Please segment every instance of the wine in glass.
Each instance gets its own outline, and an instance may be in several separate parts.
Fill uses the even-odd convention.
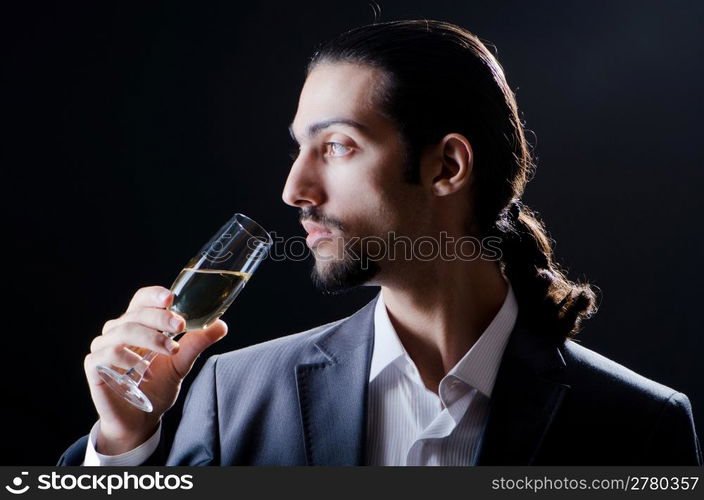
[[[273,242],[271,236],[260,226],[245,215],[238,213],[228,220],[198,254],[189,261],[176,278],[171,287],[174,298],[169,309],[183,317],[186,323],[184,332],[176,333],[162,332],[170,338],[191,330],[206,328],[222,315],[233,302],[246,284],[269,250]],[[143,348],[131,348],[137,353],[143,355],[142,359],[128,371],[121,373],[108,366],[98,365],[97,369],[106,384],[135,406],[146,412],[151,412],[153,407],[148,397],[139,389],[144,373],[157,353]]]

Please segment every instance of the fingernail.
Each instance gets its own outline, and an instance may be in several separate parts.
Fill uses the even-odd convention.
[[[174,330],[178,330],[180,332],[182,321],[180,318],[174,317],[169,321],[171,326]]]
[[[180,346],[177,342],[170,339],[166,342],[166,347],[170,353],[174,353],[178,350]]]
[[[164,291],[159,294],[159,301],[161,302],[165,302],[170,295],[170,291]]]

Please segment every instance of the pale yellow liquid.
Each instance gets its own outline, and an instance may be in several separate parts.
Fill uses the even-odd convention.
[[[221,316],[232,303],[244,287],[251,275],[247,273],[231,271],[195,269],[187,267],[182,270],[172,285],[171,290],[175,296],[174,301],[170,309],[186,319],[186,330],[205,328]]]

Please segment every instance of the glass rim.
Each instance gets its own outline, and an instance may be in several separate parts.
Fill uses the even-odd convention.
[[[252,237],[270,246],[273,244],[273,240],[271,236],[267,230],[266,230],[259,224],[249,217],[242,213],[237,212],[232,218],[234,222],[236,222],[239,227]],[[250,230],[242,224],[241,219],[245,221],[263,234],[259,235],[252,234]],[[264,239],[263,235],[266,235],[266,239]]]

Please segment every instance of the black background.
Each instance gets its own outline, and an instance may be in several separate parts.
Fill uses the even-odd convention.
[[[22,3],[23,7],[3,7],[0,19],[2,41],[3,209],[10,230],[4,232],[4,375],[2,379],[2,465],[53,464],[68,445],[88,431],[96,419],[81,365],[90,343],[107,319],[119,316],[138,287],[154,284],[169,285],[184,263],[232,213],[241,211],[282,236],[301,235],[294,210],[282,202],[281,193],[290,164],[288,126],[295,113],[306,61],[316,43],[346,29],[375,20],[369,2],[198,2],[179,4],[164,1],[130,5],[120,2]],[[403,1],[380,1],[382,20],[425,17],[458,23],[495,45],[528,126],[537,136],[538,170],[523,199],[542,216],[557,243],[556,253],[575,279],[589,279],[604,291],[600,311],[579,336],[582,344],[691,397],[698,429],[704,429],[700,288],[702,153],[703,10],[701,2],[573,2]],[[376,288],[363,289],[338,297],[321,296],[308,280],[310,262],[266,262],[225,316],[231,333],[205,353],[188,382],[208,356],[304,329],[348,315],[372,298]]]

